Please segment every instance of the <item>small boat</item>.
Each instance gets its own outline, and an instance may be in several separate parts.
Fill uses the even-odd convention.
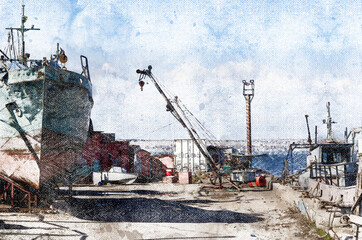
[[[138,175],[139,174],[133,173],[127,173],[125,169],[118,167],[114,166],[107,172],[93,172],[93,183],[96,185],[102,185],[107,183],[126,184],[131,184],[137,179]]]

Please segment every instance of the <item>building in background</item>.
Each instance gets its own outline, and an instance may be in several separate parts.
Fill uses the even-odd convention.
[[[115,140],[115,133],[104,133],[100,131],[93,131],[87,142],[83,152],[82,157],[85,160],[90,172],[109,171],[113,167],[120,167],[127,173],[138,173],[138,181],[145,182],[161,180],[166,174],[166,166],[158,159],[151,156],[151,153],[143,149],[137,145],[130,145],[129,141]]]
[[[135,155],[134,156],[134,165],[135,173],[139,173],[139,181],[145,182],[152,181],[157,181],[161,179],[166,173],[166,166],[157,158],[153,156],[151,156],[151,153],[143,149],[136,145],[131,145],[134,150]]]
[[[168,169],[173,169],[175,168],[174,159],[174,155],[170,154],[159,154],[152,156],[156,158],[160,161],[161,161],[164,166]]]
[[[127,172],[134,172],[134,149],[129,145],[129,141],[121,141],[115,140],[115,134],[111,133],[104,133],[100,131],[94,131],[88,139],[82,154],[82,158],[88,163],[86,164],[92,167],[92,171],[107,171],[113,166],[121,167]]]

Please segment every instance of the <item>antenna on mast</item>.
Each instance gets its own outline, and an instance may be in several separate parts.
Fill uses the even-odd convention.
[[[327,110],[327,117],[326,121],[324,118],[323,123],[326,124],[327,124],[327,137],[326,141],[328,142],[332,142],[334,141],[332,128],[332,124],[337,123],[333,121],[332,120],[330,112],[330,102],[327,102],[327,106],[326,104]]]
[[[33,30],[41,30],[38,28],[34,28],[34,25],[31,26],[31,28],[25,28],[24,22],[25,23],[27,19],[27,16],[25,16],[25,7],[24,0],[22,2],[22,8],[21,23],[21,27],[19,28],[15,28],[9,27],[11,28],[5,28],[8,30],[12,30],[14,29],[20,32],[21,33],[22,41],[22,46],[20,63],[24,65],[26,64],[25,55],[25,47],[24,34],[26,31]]]

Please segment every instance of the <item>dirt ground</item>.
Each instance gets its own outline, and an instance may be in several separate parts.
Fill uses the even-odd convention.
[[[309,225],[304,219],[293,207],[286,204],[272,191],[250,190],[241,192],[225,189],[217,189],[213,186],[207,186],[199,184],[182,185],[176,184],[157,184],[141,184],[117,186],[113,185],[100,187],[86,186],[72,188],[75,196],[71,202],[61,199],[54,203],[53,211],[43,211],[28,213],[0,213],[0,239],[159,239],[256,239],[314,239],[314,234]]]

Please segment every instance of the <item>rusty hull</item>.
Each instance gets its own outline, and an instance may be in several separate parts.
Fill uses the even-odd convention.
[[[87,137],[91,110],[93,104],[91,86],[89,79],[77,73],[50,67],[39,67],[10,71],[7,79],[3,79],[0,85],[0,173],[18,182],[28,184],[37,189],[42,185],[75,166],[79,159]]]

